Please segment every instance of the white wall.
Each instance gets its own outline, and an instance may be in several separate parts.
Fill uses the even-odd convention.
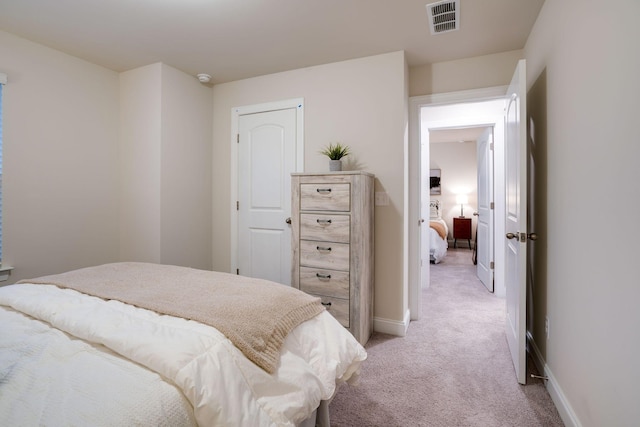
[[[9,76],[3,92],[4,181],[3,186],[3,264],[15,267],[8,282],[121,260],[140,260],[186,265],[198,268],[211,268],[211,191],[212,89],[202,85],[193,77],[160,63],[119,74],[5,32],[0,32],[0,70]]]
[[[637,126],[640,62],[638,51],[640,4],[634,0],[614,0],[603,8],[600,2],[573,0],[546,0],[524,50],[528,68],[529,110],[534,128],[535,183],[536,189],[535,228],[542,239],[535,243],[535,261],[533,289],[533,337],[552,377],[549,388],[561,407],[563,397],[569,409],[565,416],[569,423],[587,426],[636,425],[640,417],[638,397],[640,338],[637,328],[640,323],[640,281],[637,270],[640,229],[637,225],[640,173],[637,163],[640,156]],[[544,335],[544,316],[549,318],[549,340]]]
[[[161,225],[162,246],[161,259],[163,263],[203,269],[211,269],[212,261],[211,217],[212,213],[212,181],[211,177],[213,100],[211,88],[200,83],[195,77],[163,64],[162,69],[162,105],[161,208],[162,212]]]
[[[376,191],[388,192],[390,205],[375,208],[375,305],[374,316],[378,319],[402,322],[406,312],[406,269],[403,255],[405,163],[406,129],[406,65],[403,51],[388,54],[291,71],[214,86],[214,140],[213,169],[214,191],[213,224],[214,247],[213,266],[216,270],[228,271],[230,267],[230,181],[231,109],[235,107],[302,97],[305,104],[305,172],[328,171],[328,160],[317,152],[327,144],[338,141],[350,146],[353,154],[346,158],[345,169],[370,171],[376,175]]]
[[[206,269],[211,269],[211,186],[212,89],[199,83],[197,79],[165,64],[158,63],[122,73],[120,77],[121,121],[121,236],[120,255],[123,260],[154,262]]]
[[[480,88],[501,86],[509,83],[513,74],[513,70],[523,54],[521,50],[515,50],[500,53],[437,63],[415,66],[410,68],[409,87],[409,96],[416,96],[461,91]]]
[[[472,237],[476,227],[476,219],[472,213],[477,210],[477,150],[475,141],[461,143],[453,141],[430,144],[430,169],[441,169],[441,195],[432,195],[431,199],[440,200],[442,216],[449,228],[449,239],[453,241],[453,217],[460,217],[461,207],[456,201],[457,194],[468,194],[468,203],[463,206],[464,216],[472,219]],[[462,241],[459,247],[467,247],[467,241]],[[427,177],[421,182],[428,182],[428,170],[426,170]]]
[[[118,256],[118,74],[106,69],[4,32],[0,31],[0,70],[8,75],[8,82],[3,91],[3,141],[4,145],[3,210],[3,264],[16,267],[7,283],[18,280],[116,260]]]
[[[120,226],[120,258],[124,260],[144,262],[161,262],[161,237],[160,233],[161,221],[161,137],[162,133],[161,122],[161,64],[157,63],[125,72],[120,74],[120,189],[121,193]]]

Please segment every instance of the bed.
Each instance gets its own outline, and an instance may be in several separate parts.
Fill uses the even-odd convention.
[[[446,257],[448,246],[447,235],[448,237],[448,228],[446,223],[441,216],[441,208],[439,200],[430,200],[430,233],[429,237],[430,241],[430,261],[433,263],[439,263]]]
[[[0,417],[4,425],[89,425],[218,426],[292,426],[328,424],[328,403],[341,383],[355,381],[366,355],[364,348],[324,308],[316,298],[289,287],[268,281],[190,268],[144,263],[113,263],[30,280],[0,288]]]

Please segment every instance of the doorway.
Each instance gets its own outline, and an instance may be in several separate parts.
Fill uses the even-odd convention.
[[[503,261],[504,265],[495,265],[495,277],[496,293],[503,293],[507,303],[506,330],[513,363],[520,383],[526,383],[526,337],[527,243],[538,237],[533,233],[528,233],[526,217],[528,210],[527,154],[526,97],[526,60],[519,60],[508,88],[494,88],[410,99],[409,142],[409,278],[409,305],[412,321],[421,317],[420,293],[423,283],[430,283],[429,263],[424,263],[420,249],[420,239],[425,233],[417,228],[423,223],[420,206],[423,195],[420,180],[414,178],[421,175],[421,165],[429,164],[429,129],[438,127],[432,123],[426,124],[423,116],[424,107],[442,104],[442,109],[447,105],[479,102],[498,99],[506,101],[501,118],[495,117],[494,148],[495,166],[495,203],[494,254],[496,260]],[[443,122],[460,121],[468,119],[461,115],[454,118],[442,119]],[[511,256],[507,257],[507,246]],[[495,235],[506,237],[496,239]]]
[[[504,116],[504,97],[506,86],[486,89],[410,98],[409,190],[410,200],[409,225],[410,223],[409,242],[409,305],[412,321],[421,317],[421,289],[429,286],[430,274],[429,253],[423,249],[422,243],[428,238],[428,226],[422,226],[429,214],[428,205],[430,198],[428,186],[420,179],[424,174],[422,169],[429,169],[430,161],[430,139],[429,134],[431,130],[471,127],[493,127],[496,138],[494,142],[494,156],[497,164],[502,164],[503,152]],[[494,235],[502,233],[504,220],[499,214],[504,211],[504,200],[496,199],[494,203],[495,221],[496,226]],[[496,295],[504,297],[504,272],[496,267],[495,272]],[[498,168],[493,186],[497,189],[504,185],[503,175]],[[500,259],[504,249],[500,242],[495,242],[494,251],[496,259]]]
[[[438,207],[437,211],[429,213],[430,226],[439,227],[434,222],[444,225],[447,236],[449,253],[454,247],[470,249],[472,256],[477,244],[476,233],[479,222],[478,212],[486,195],[484,190],[492,184],[493,170],[483,170],[487,164],[485,155],[493,136],[493,126],[470,126],[442,129],[429,129],[430,165],[423,164],[421,182],[425,183],[427,179],[426,173],[432,174],[435,170],[440,176],[438,189],[430,188],[429,204]],[[439,245],[442,243],[429,229],[430,242]],[[444,263],[447,253],[443,251],[443,256],[435,261]],[[488,242],[483,239],[483,247],[481,252],[485,252],[484,244]],[[485,221],[487,226],[493,226],[489,221]],[[485,229],[480,226],[480,232]]]
[[[494,212],[492,208],[493,198],[493,156],[494,124],[486,125],[471,124],[464,127],[429,129],[430,165],[422,165],[423,176],[421,182],[426,182],[425,172],[435,169],[442,175],[436,195],[431,188],[429,204],[438,206],[438,214],[435,218],[429,212],[429,227],[441,227],[433,222],[443,224],[448,233],[448,250],[443,250],[440,258],[435,261],[446,263],[446,255],[456,248],[465,248],[472,251],[469,261],[477,267],[477,276],[489,292],[494,292],[493,265]],[[473,108],[481,112],[499,111],[501,103],[492,102],[478,103]],[[430,244],[445,247],[432,230],[429,230]],[[427,107],[424,109],[437,111],[439,107]],[[460,110],[461,106],[456,105],[453,110]],[[434,112],[425,112],[427,117]]]

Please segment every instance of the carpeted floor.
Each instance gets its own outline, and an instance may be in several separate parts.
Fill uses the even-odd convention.
[[[368,358],[363,365],[358,386],[342,386],[330,406],[331,425],[335,427],[376,426],[546,426],[563,426],[562,422],[541,380],[530,379],[525,387],[517,383],[505,336],[505,301],[488,292],[477,278],[469,249],[450,249],[447,256],[439,265],[431,265],[431,286],[423,292],[423,318],[410,324],[406,338],[374,333],[367,345]],[[533,364],[529,363],[528,372],[533,372]]]

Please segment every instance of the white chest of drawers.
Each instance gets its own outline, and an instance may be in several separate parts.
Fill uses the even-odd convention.
[[[336,172],[328,174],[292,174],[292,285],[308,293],[319,296],[328,311],[364,345],[372,333],[373,323],[374,187],[374,175],[358,171],[354,172]]]

